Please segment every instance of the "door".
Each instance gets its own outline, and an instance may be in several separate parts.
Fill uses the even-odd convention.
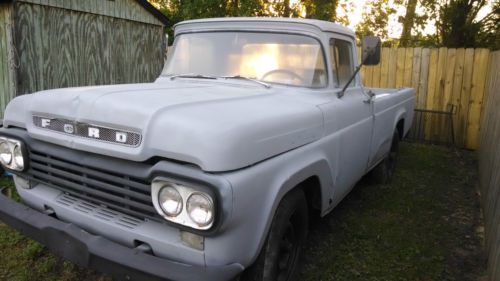
[[[325,116],[325,129],[331,140],[332,157],[337,158],[332,163],[332,174],[335,178],[334,189],[334,198],[335,204],[339,201],[351,190],[354,185],[366,172],[370,151],[370,143],[372,134],[373,122],[373,104],[366,102],[367,97],[364,93],[358,78],[353,80],[343,96],[339,98],[337,95],[341,88],[347,83],[354,72],[354,42],[352,41],[337,39],[331,39],[330,44],[329,56],[335,91],[332,97],[332,102],[327,105],[322,106]]]

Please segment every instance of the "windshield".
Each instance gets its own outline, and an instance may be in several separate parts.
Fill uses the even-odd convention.
[[[267,82],[306,87],[325,87],[327,80],[325,62],[320,44],[317,40],[306,36],[298,35],[270,33],[230,32],[208,32],[206,33],[194,33],[179,35],[175,40],[173,54],[169,56],[163,75],[181,75],[186,74],[215,77],[230,76],[240,76]]]

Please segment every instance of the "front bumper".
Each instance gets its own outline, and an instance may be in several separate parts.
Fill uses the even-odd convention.
[[[91,268],[109,274],[121,280],[177,280],[181,281],[196,280],[228,280],[239,274],[242,270],[241,265],[233,264],[222,266],[196,266],[180,263],[155,256],[136,249],[126,247],[111,241],[101,236],[91,234],[71,223],[64,222],[16,202],[0,194],[0,220],[18,230],[22,233],[46,246],[53,252],[81,266]]]

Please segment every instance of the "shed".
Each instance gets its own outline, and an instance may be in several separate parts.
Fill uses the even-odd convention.
[[[0,119],[7,103],[15,96],[47,89],[78,86],[146,82],[153,81],[160,73],[163,66],[166,45],[165,30],[168,20],[164,15],[145,0],[0,0]]]

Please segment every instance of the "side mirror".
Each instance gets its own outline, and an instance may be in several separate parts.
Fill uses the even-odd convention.
[[[379,37],[371,36],[367,36],[369,37],[364,37],[362,40],[362,64],[365,65],[376,65],[380,63],[381,53],[381,40]]]

